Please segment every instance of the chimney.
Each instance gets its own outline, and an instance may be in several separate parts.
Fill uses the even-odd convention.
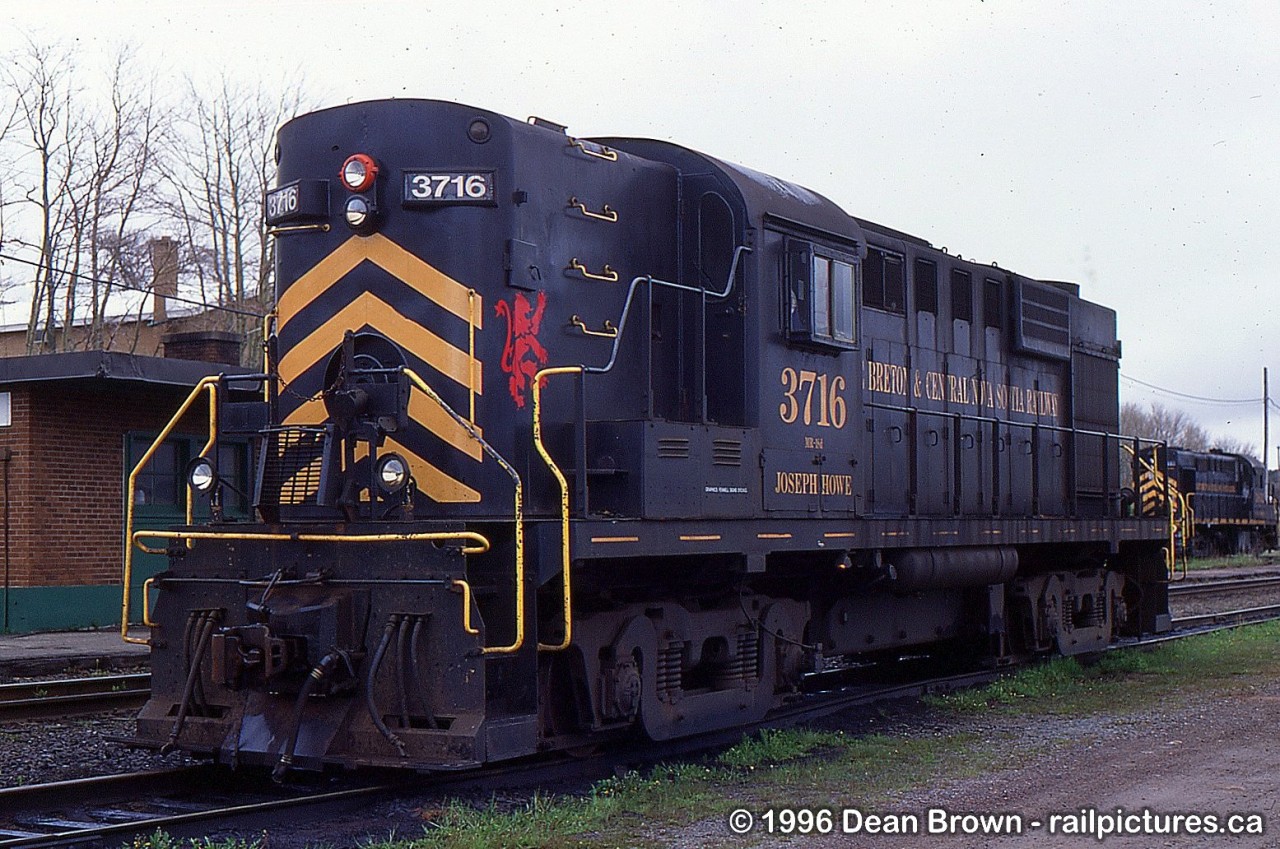
[[[168,358],[201,361],[212,363],[238,365],[243,339],[240,335],[231,332],[206,330],[206,331],[179,332],[166,334],[163,338],[163,357]]]
[[[153,323],[163,323],[167,318],[167,298],[177,296],[178,256],[178,243],[170,237],[163,236],[149,242],[150,255],[153,274]]]

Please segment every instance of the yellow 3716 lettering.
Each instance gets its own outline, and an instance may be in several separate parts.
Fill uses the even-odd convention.
[[[791,424],[801,421],[807,426],[816,424],[821,427],[843,428],[847,421],[847,405],[842,393],[847,385],[843,376],[785,367],[780,374],[785,399],[779,406],[780,417],[784,423]]]

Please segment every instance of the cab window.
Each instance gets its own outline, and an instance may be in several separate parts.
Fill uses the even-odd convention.
[[[787,248],[787,290],[786,330],[789,339],[795,342],[816,344],[830,347],[853,348],[857,340],[856,304],[857,266],[853,257],[807,241],[789,240]]]

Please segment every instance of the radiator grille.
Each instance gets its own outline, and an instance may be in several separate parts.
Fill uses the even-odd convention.
[[[1024,282],[1018,287],[1016,300],[1017,314],[1015,325],[1018,346],[1021,350],[1060,359],[1069,358],[1071,350],[1070,319],[1070,298],[1064,293],[1042,285]]]
[[[272,430],[267,433],[261,483],[261,501],[268,504],[291,505],[316,505],[321,483],[323,460],[329,435],[325,429],[297,427]]]

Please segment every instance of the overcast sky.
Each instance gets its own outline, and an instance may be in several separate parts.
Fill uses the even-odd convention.
[[[90,56],[132,41],[161,76],[211,78],[223,71],[268,85],[299,76],[318,105],[390,96],[453,99],[523,118],[533,113],[569,125],[574,135],[637,135],[669,140],[800,183],[829,196],[853,214],[919,235],[954,252],[1039,278],[1080,282],[1084,296],[1118,310],[1125,376],[1191,396],[1218,399],[1260,398],[1262,368],[1271,365],[1273,393],[1280,397],[1280,355],[1275,288],[1280,246],[1280,2],[1029,2],[962,0],[931,2],[539,2],[133,2],[1,1],[0,52],[19,48],[24,38],[71,43]],[[1207,404],[1154,392],[1125,379],[1123,399],[1183,407],[1213,431],[1261,445],[1261,404]]]

